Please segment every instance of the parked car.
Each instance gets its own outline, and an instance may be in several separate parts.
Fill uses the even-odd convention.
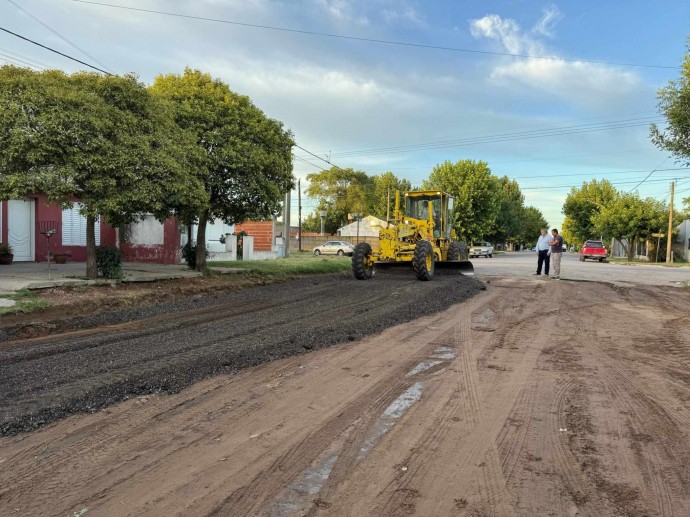
[[[469,250],[469,258],[484,256],[485,257],[491,258],[493,254],[493,247],[490,243],[486,242],[472,244]]]
[[[339,256],[343,256],[345,255],[352,256],[354,250],[354,246],[348,242],[342,241],[329,241],[319,246],[316,246],[313,250],[313,254],[316,256],[323,254],[335,254]]]
[[[607,251],[602,241],[594,240],[587,240],[583,245],[580,250],[579,255],[579,259],[582,263],[587,259],[594,259],[604,263],[607,259]]]

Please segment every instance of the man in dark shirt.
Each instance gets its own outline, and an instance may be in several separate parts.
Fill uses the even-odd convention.
[[[549,256],[550,256],[554,272],[553,279],[560,280],[560,268],[562,255],[563,239],[561,235],[559,235],[558,230],[554,228],[551,233],[552,233],[552,238],[550,242],[550,247]]]

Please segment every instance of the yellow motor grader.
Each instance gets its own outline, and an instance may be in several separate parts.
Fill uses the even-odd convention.
[[[384,269],[396,266],[411,266],[419,280],[430,280],[433,276],[436,268],[455,269],[464,274],[473,274],[473,265],[468,259],[468,249],[465,242],[457,242],[452,218],[454,206],[454,198],[443,191],[418,191],[404,192],[404,212],[400,210],[400,192],[396,190],[393,220],[379,230],[379,250],[374,252],[368,243],[358,243],[353,251],[352,262],[352,270],[355,278],[362,280],[371,278],[375,269]]]

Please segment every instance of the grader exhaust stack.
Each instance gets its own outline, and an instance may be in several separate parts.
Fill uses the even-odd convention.
[[[375,253],[368,243],[360,243],[355,248],[352,260],[352,268],[355,278],[363,280],[371,278],[375,269],[385,269],[395,267],[412,267],[419,280],[431,280],[437,268],[454,270],[466,275],[472,275],[474,271],[473,265],[468,259],[468,248],[466,243],[457,241],[453,227],[454,198],[443,191],[417,191],[404,193],[404,211],[400,210],[400,193],[396,191],[393,223],[388,223],[386,228],[382,228],[379,233],[379,249]]]

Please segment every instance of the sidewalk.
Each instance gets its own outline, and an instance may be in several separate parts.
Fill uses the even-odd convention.
[[[0,293],[11,293],[23,289],[38,289],[51,287],[85,285],[104,284],[112,283],[115,281],[100,278],[96,280],[85,280],[86,263],[82,262],[75,262],[64,264],[50,264],[50,271],[47,263],[25,262],[16,262],[12,264],[0,266]],[[199,277],[201,273],[189,270],[185,265],[168,265],[141,263],[123,263],[124,282],[146,282],[169,279]]]

